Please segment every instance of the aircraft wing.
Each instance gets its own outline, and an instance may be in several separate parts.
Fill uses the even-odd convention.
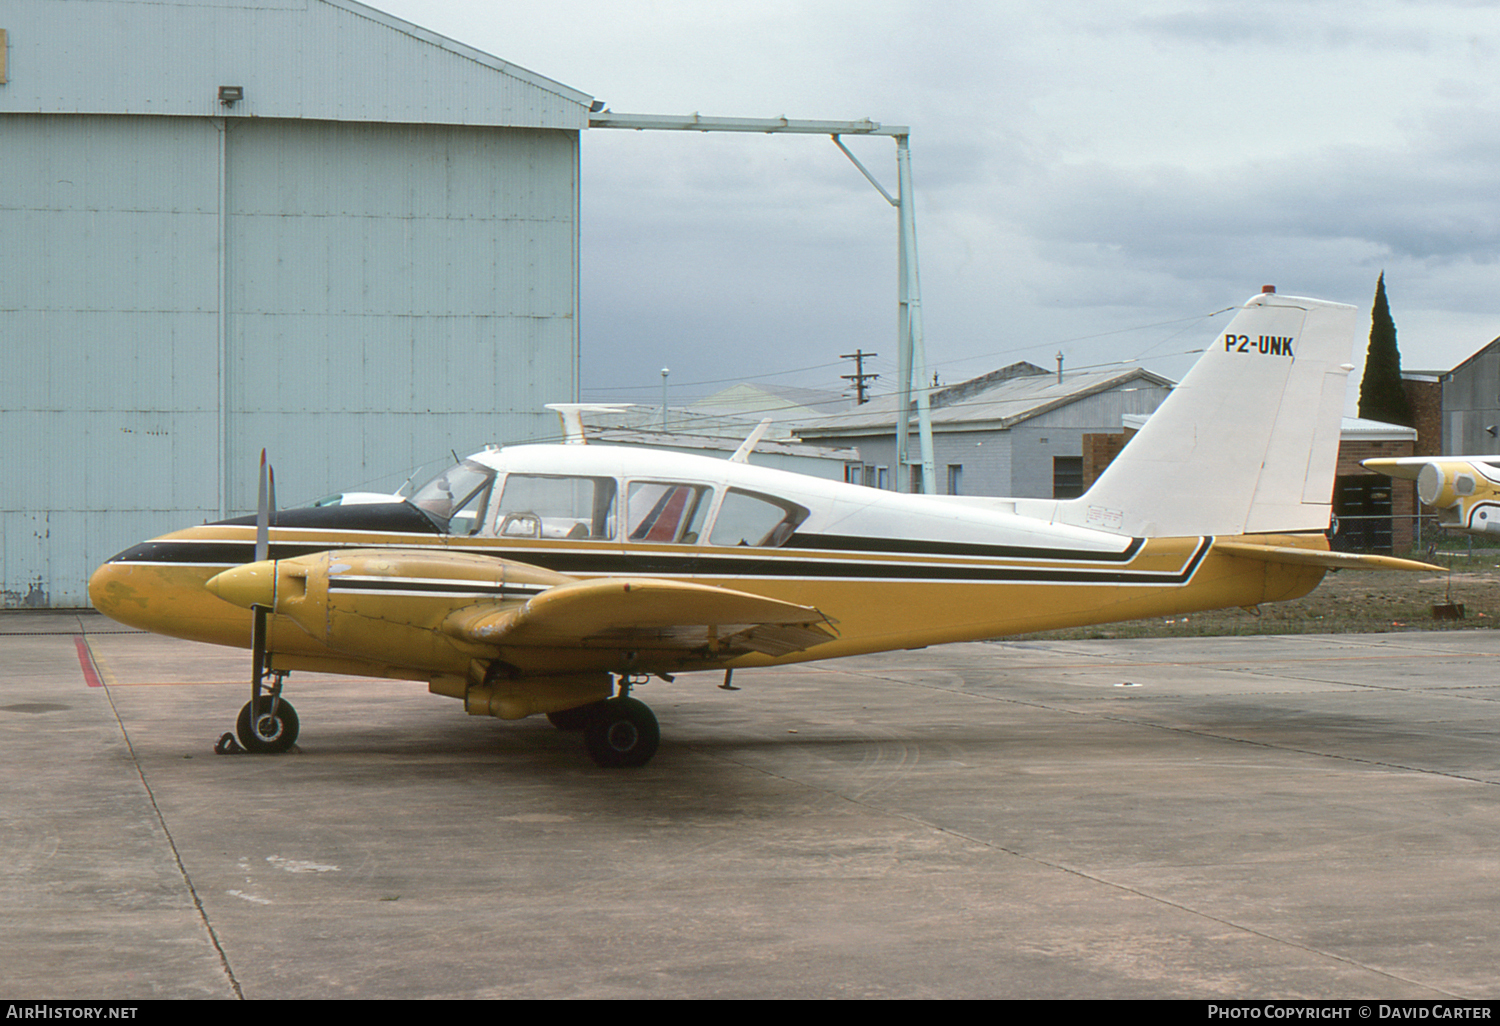
[[[753,651],[775,656],[800,651],[833,639],[832,622],[817,609],[720,587],[654,579],[610,578],[569,582],[549,588],[524,603],[488,604],[455,611],[444,623],[445,631],[467,641],[482,644],[561,646],[598,644],[631,644],[655,648],[707,648],[727,652]]]
[[[1446,572],[1445,568],[1427,563],[1395,557],[1300,548],[1289,546],[1275,546],[1241,542],[1215,541],[1213,550],[1221,554],[1270,562],[1317,566],[1329,569],[1384,569]]]

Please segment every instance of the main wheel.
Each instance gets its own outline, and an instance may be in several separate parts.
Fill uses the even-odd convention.
[[[659,745],[660,729],[654,714],[644,703],[632,698],[612,698],[593,706],[593,714],[584,728],[585,745],[592,759],[601,767],[637,767],[645,765],[654,755]]]
[[[297,739],[300,725],[297,714],[291,704],[283,699],[278,702],[275,715],[270,715],[270,698],[264,697],[253,703],[247,702],[237,718],[236,731],[240,742],[249,753],[278,753],[288,751]],[[259,707],[259,712],[252,708],[253,704]]]
[[[589,721],[594,714],[597,703],[591,703],[586,705],[565,710],[550,712],[546,714],[547,718],[552,725],[561,731],[568,732],[583,731],[587,726]]]

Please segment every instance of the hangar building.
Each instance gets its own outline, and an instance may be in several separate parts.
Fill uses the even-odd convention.
[[[591,97],[350,0],[10,0],[0,8],[0,232],[6,244],[0,283],[0,533],[0,606],[85,606],[87,574],[120,548],[178,526],[253,510],[259,449],[270,449],[282,498],[309,500],[334,487],[392,490],[417,466],[457,447],[550,434],[556,421],[541,404],[577,398],[579,144]]]
[[[1143,369],[1069,371],[1065,376],[1023,361],[970,380],[933,390],[929,396],[939,493],[955,495],[1062,498],[1077,497],[1084,489],[1084,439],[1091,434],[1119,431],[1124,415],[1150,414],[1167,398],[1173,382]],[[861,484],[893,489],[896,460],[894,422],[898,399],[894,394],[877,397],[849,412],[797,425],[797,434],[804,440],[819,445],[856,447],[863,459]],[[920,491],[920,466],[912,466],[909,491]]]

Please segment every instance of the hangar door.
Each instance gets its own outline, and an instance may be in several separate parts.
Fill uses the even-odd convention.
[[[1347,475],[1336,478],[1334,498],[1334,513],[1338,527],[1333,539],[1333,548],[1340,551],[1385,554],[1392,554],[1392,491],[1389,479],[1372,475]]]
[[[394,490],[421,461],[551,431],[554,421],[541,405],[575,397],[578,131],[572,130],[246,118],[6,114],[0,158],[0,232],[9,253],[0,282],[7,367],[0,379],[0,480],[0,606],[85,606],[87,576],[100,562],[129,545],[170,529],[253,509],[258,450],[270,448],[283,501],[309,500],[340,489]]]

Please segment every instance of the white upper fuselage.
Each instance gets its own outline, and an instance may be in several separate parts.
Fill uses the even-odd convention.
[[[725,496],[730,488],[791,502],[808,511],[794,532],[798,535],[870,538],[1018,547],[1066,548],[1083,552],[1120,553],[1131,543],[1129,537],[1050,522],[1016,512],[1017,500],[901,494],[722,459],[627,447],[591,444],[587,445],[521,445],[483,451],[468,458],[501,474],[615,478],[623,495],[634,482],[686,483],[713,488],[703,538],[710,538]],[[1020,500],[1021,504],[1050,510],[1052,502]],[[503,492],[503,477],[494,483],[497,494]]]

